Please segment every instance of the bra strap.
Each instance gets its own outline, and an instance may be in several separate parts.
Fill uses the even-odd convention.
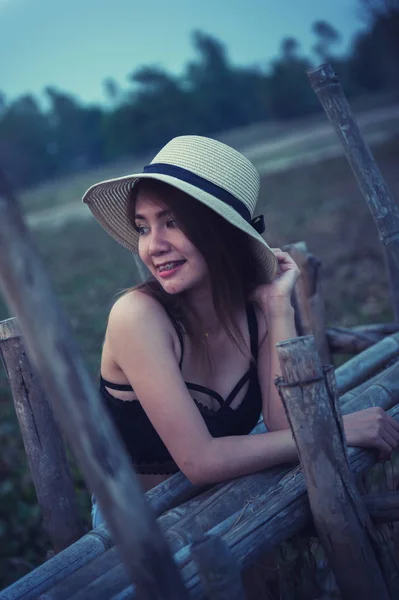
[[[242,377],[231,392],[224,403],[229,407],[232,402],[241,389],[247,382],[250,378],[250,371],[247,371]]]
[[[246,310],[248,326],[250,341],[250,345],[251,353],[256,363],[257,362],[258,356],[258,326],[256,314],[254,304],[248,303],[246,306]]]
[[[221,407],[225,403],[223,398],[215,391],[211,389],[201,385],[193,383],[187,382],[185,382],[188,389],[191,390],[201,392],[207,394],[217,400]]]
[[[179,362],[179,368],[181,371],[182,367],[183,360],[184,354],[184,341],[183,334],[179,325],[180,324],[176,324],[175,327],[175,329],[179,339],[181,350],[181,354]]]
[[[169,311],[167,311],[168,316],[178,336],[180,344],[181,350],[181,354],[179,362],[179,368],[181,371],[184,354],[184,341],[182,327],[180,324],[172,314],[171,315]]]
[[[100,376],[100,380],[102,385],[111,389],[117,390],[120,391],[133,391],[133,387],[128,384],[119,384],[105,380],[102,376]]]

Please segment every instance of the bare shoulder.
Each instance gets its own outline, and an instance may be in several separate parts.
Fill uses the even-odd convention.
[[[160,320],[169,321],[165,310],[158,301],[149,295],[144,293],[139,290],[133,290],[120,297],[114,304],[110,312],[109,318],[109,322],[113,323],[126,322],[133,320],[135,322],[139,321],[144,318],[154,318]]]
[[[143,344],[144,339],[152,344],[156,343],[173,345],[176,334],[173,326],[164,308],[157,300],[139,290],[135,290],[124,295],[117,300],[111,309],[109,317],[106,336],[108,341],[112,347],[120,349],[126,343],[133,344],[138,343]]]

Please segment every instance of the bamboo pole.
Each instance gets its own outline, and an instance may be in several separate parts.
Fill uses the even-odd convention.
[[[58,421],[62,425],[72,450],[77,458],[89,487],[96,495],[129,574],[144,598],[159,599],[186,598],[186,593],[166,543],[153,516],[145,501],[140,484],[113,424],[101,403],[83,363],[80,353],[72,339],[72,332],[53,293],[48,278],[22,220],[17,204],[8,194],[0,195],[0,279],[7,302],[16,315],[23,334],[27,351]]]
[[[245,600],[245,597],[240,572],[226,544],[219,538],[205,535],[192,544],[190,550],[191,556],[196,566],[206,598],[210,600]]]
[[[386,184],[371,152],[362,135],[337,77],[331,64],[324,64],[315,69],[307,72],[310,82],[338,136],[350,165],[375,222],[385,253],[395,319],[399,323],[399,209],[392,196]]]
[[[365,333],[367,334],[376,335],[375,341],[378,341],[387,335],[391,335],[399,331],[399,324],[395,323],[378,323],[376,324],[367,324],[354,326],[352,329],[355,332]]]
[[[49,536],[55,552],[61,551],[84,535],[85,531],[79,515],[78,506],[72,478],[61,434],[53,413],[40,387],[38,379],[32,370],[25,352],[15,318],[0,322],[0,357],[4,365],[12,392],[14,405],[32,477],[43,518],[44,526]]]
[[[297,446],[306,482],[309,501],[315,526],[339,585],[343,598],[353,600],[368,598],[372,600],[389,599],[388,583],[380,567],[381,554],[377,557],[375,553],[377,535],[356,487],[349,467],[340,412],[337,408],[337,396],[332,366],[322,370],[312,335],[278,343],[277,348],[282,374],[277,383]],[[384,569],[393,569],[391,563]],[[395,579],[399,581],[399,569]]]
[[[298,469],[290,470],[285,466],[267,470],[226,484],[217,493],[213,504],[211,496],[203,508],[191,512],[183,506],[179,507],[172,519],[168,513],[159,519],[160,526],[167,529],[166,534],[172,550],[178,553],[190,544],[195,536],[202,532],[211,530],[217,536],[224,535],[228,536],[225,541],[237,548],[234,553],[242,568],[249,566],[266,552],[270,551],[279,543],[300,530],[310,520],[310,515],[303,475]],[[399,374],[399,365],[395,365],[384,374],[379,375],[370,388],[364,388],[361,395],[351,392],[343,397],[343,413],[347,413],[377,405],[387,409],[399,401],[399,393],[397,385]],[[111,594],[112,590],[116,595],[128,585],[122,564],[117,564],[111,571],[107,571],[107,556],[97,558],[102,565],[103,575],[93,582],[81,569],[79,584],[73,587],[82,591],[75,600],[106,600]],[[354,473],[360,473],[375,464],[377,456],[375,452],[349,448],[351,466]],[[49,591],[43,599],[60,600],[65,598],[71,580],[66,580],[56,589]],[[399,405],[389,411],[396,419],[399,415]],[[226,500],[235,496],[234,505],[226,505]],[[234,506],[236,511],[226,518],[230,506]],[[260,424],[255,432],[265,431]],[[246,554],[245,559],[240,553]]]
[[[398,332],[399,328],[398,324],[388,324],[379,324],[359,326],[350,328],[340,327],[330,327],[326,329],[326,334],[329,347],[331,353],[354,354],[358,354],[388,336]]]
[[[188,534],[196,535],[207,530],[210,536],[223,537],[239,564],[240,569],[246,568],[283,541],[298,532],[310,521],[311,515],[306,494],[306,487],[302,471],[297,469],[287,472],[286,468],[275,468],[260,474],[258,493],[244,496],[240,509],[226,519],[210,527],[211,516],[208,512],[208,520],[204,520],[205,515],[201,515],[201,521],[193,529],[188,525]],[[72,594],[68,594],[69,578],[63,581],[65,593],[60,594],[61,586],[50,590],[40,598],[47,599],[71,598],[76,590],[81,590],[75,599],[100,600],[140,597],[129,584],[129,579],[122,563],[116,564],[111,570],[107,570],[106,555],[103,555],[103,575],[94,581],[89,577],[84,579],[83,572],[88,568],[82,569],[81,586],[71,588]],[[352,472],[359,474],[372,467],[376,461],[376,454],[371,451],[355,448],[349,448],[349,456]],[[190,540],[182,547],[179,539],[176,549],[175,559],[181,570],[190,560]],[[11,600],[37,598],[33,593],[28,596],[18,594],[18,582],[7,589],[16,591],[12,595],[0,594],[1,600]],[[399,421],[399,405],[387,411]],[[195,599],[202,596],[197,594],[199,581],[195,580],[193,592]],[[225,495],[231,494],[234,490],[229,488]],[[171,544],[174,536],[168,538]]]
[[[373,521],[383,523],[399,521],[399,492],[386,492],[379,494],[374,494],[367,496],[363,496],[366,507]]]
[[[390,362],[399,360],[399,332],[383,339],[358,355],[347,361],[337,373],[337,378],[339,381],[339,393],[343,394],[371,378],[386,367]]]
[[[399,521],[399,492],[385,491],[387,492],[377,493],[369,495],[362,495],[362,500],[371,519],[375,523],[383,524],[396,522]],[[311,523],[306,531],[311,531],[311,535],[317,536],[317,532]]]
[[[298,266],[301,272],[293,291],[293,302],[295,309],[295,315],[298,335],[314,335],[317,349],[321,360],[323,364],[331,364],[331,356],[326,334],[325,311],[324,303],[321,292],[321,281],[320,274],[321,262],[313,255],[309,252],[305,242],[299,242],[297,243],[284,246],[283,250],[287,250]]]
[[[147,493],[147,500],[157,516],[167,511],[158,522],[164,531],[168,530],[168,539],[174,552],[189,543],[196,534],[210,529],[225,518],[229,509],[233,512],[246,504],[249,498],[258,499],[264,489],[272,490],[274,495],[281,489],[281,480],[285,485],[289,486],[286,466],[251,475],[209,490],[206,502],[198,494],[204,489],[193,486],[181,472],[176,474]],[[105,525],[102,525],[68,548],[10,586],[10,598],[28,600],[35,598],[46,590],[54,588],[54,598],[68,597],[68,587],[78,590],[87,585],[86,569],[95,558],[97,572],[106,574],[112,561],[112,553],[108,552],[113,542]],[[399,393],[397,383],[399,379],[399,365],[395,364],[354,390],[346,393],[340,400],[343,413],[345,414],[373,406],[380,406],[387,410],[399,401]],[[338,387],[347,381],[350,374],[344,365],[336,370]],[[122,573],[122,588],[127,585],[125,571],[121,565],[117,565]],[[265,432],[263,420],[254,430],[254,434]],[[119,580],[117,568],[113,575],[117,589]],[[371,462],[363,464],[362,469],[371,467],[375,463],[375,458]],[[183,502],[186,503],[173,511],[173,507]],[[80,572],[75,583],[75,574],[80,568]],[[361,361],[360,355],[352,360]],[[372,457],[373,453],[368,452],[365,456]],[[286,519],[292,519],[292,514],[288,514]],[[67,591],[64,597],[63,586]],[[0,591],[0,600],[4,599]],[[348,450],[352,456],[353,449]],[[358,469],[357,462],[353,468]],[[55,592],[57,583],[59,589]],[[226,506],[226,497],[229,502]]]
[[[111,568],[111,565],[118,563],[123,571],[124,585],[129,577],[125,569],[120,563],[120,556],[108,529],[107,525],[103,523],[63,551],[20,579],[0,593],[0,600],[34,600],[41,594],[46,597],[45,592],[50,589],[55,589],[67,582],[65,597],[62,589],[58,592],[61,597],[69,598],[70,595],[82,587],[82,580],[86,581],[86,571],[89,577],[95,578]],[[168,510],[197,496],[205,488],[200,488],[191,484],[183,474],[179,472],[146,493],[146,500],[156,517]],[[77,576],[77,572],[85,573],[80,580]],[[77,580],[75,584],[75,573]]]
[[[242,510],[233,515],[207,532],[208,536],[221,538],[227,545],[241,570],[252,564],[266,552],[271,550],[303,528],[311,520],[311,514],[307,498],[305,480],[302,472],[296,469],[288,474],[277,487],[273,486],[268,492],[264,503],[258,503],[255,499],[245,504]],[[183,579],[191,597],[200,600],[204,598],[203,591],[198,575],[190,555],[190,546],[186,546],[175,554],[175,561],[180,567]],[[349,453],[350,462],[353,472],[359,473],[368,468],[375,462],[375,455],[371,452],[361,449],[350,448]],[[111,600],[134,599],[141,600],[131,585],[115,593]],[[82,592],[80,598],[75,596],[72,600],[105,600],[106,596],[98,595],[90,595],[84,596]],[[388,412],[393,417],[399,420],[399,405]],[[110,573],[103,578],[113,579],[115,573]],[[95,591],[100,592],[99,584]],[[367,600],[371,597],[366,595]]]

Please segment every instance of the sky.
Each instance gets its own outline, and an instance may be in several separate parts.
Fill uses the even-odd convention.
[[[158,65],[175,74],[182,73],[187,62],[195,58],[195,51],[191,39],[192,30],[198,29],[217,38],[224,43],[233,64],[267,66],[278,55],[281,41],[285,37],[297,37],[304,53],[309,55],[315,39],[311,31],[311,24],[317,20],[328,20],[341,34],[342,40],[335,50],[340,53],[348,51],[353,35],[365,26],[359,10],[361,0],[67,0],[0,0],[0,89],[9,101],[24,93],[32,93],[40,99],[44,87],[50,85],[75,95],[84,103],[106,102],[103,81],[110,76],[124,89],[129,89],[128,75],[141,65]]]

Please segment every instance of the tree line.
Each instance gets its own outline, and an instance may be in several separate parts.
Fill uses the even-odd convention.
[[[34,96],[29,93],[9,102],[0,91],[0,165],[15,188],[24,188],[50,178],[100,165],[130,154],[143,152],[159,147],[175,135],[186,134],[211,135],[224,130],[266,120],[288,120],[320,110],[319,103],[307,80],[306,71],[316,64],[328,61],[332,63],[348,96],[353,97],[363,94],[399,90],[399,0],[360,0],[369,27],[355,37],[349,56],[337,57],[334,49],[340,38],[339,32],[326,21],[317,21],[312,26],[314,41],[313,53],[318,58],[313,60],[303,55],[295,37],[282,39],[279,55],[267,71],[259,67],[237,67],[230,62],[226,48],[220,40],[201,31],[195,31],[191,37],[197,57],[186,65],[182,76],[176,76],[157,66],[141,66],[129,75],[130,89],[123,92],[112,78],[105,79],[104,86],[109,102],[107,107],[96,105],[85,106],[71,94],[49,87],[44,90],[49,106],[46,111],[42,110]]]

